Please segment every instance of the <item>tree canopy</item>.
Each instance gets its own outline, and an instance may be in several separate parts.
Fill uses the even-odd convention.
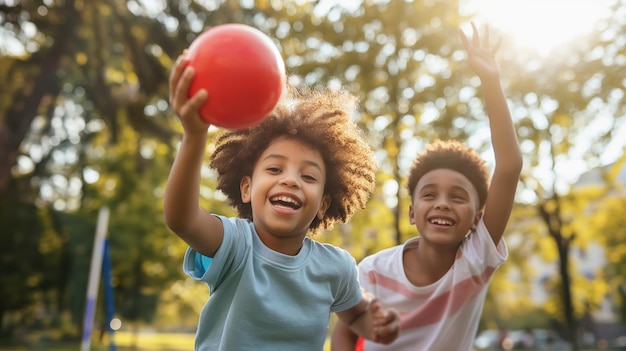
[[[97,212],[102,205],[112,209],[109,231],[114,284],[121,317],[137,323],[163,323],[159,316],[171,316],[182,310],[197,313],[200,306],[180,268],[185,245],[163,225],[161,209],[164,184],[179,141],[180,127],[168,104],[168,73],[176,57],[205,29],[224,23],[246,23],[271,36],[283,55],[290,81],[314,86],[344,87],[360,98],[361,113],[357,120],[366,131],[380,166],[376,191],[366,210],[358,213],[352,221],[316,238],[348,248],[357,259],[418,234],[408,222],[408,201],[403,182],[412,159],[426,144],[437,139],[459,139],[476,148],[491,163],[489,136],[477,82],[466,66],[457,30],[473,18],[459,10],[459,2],[444,0],[414,1],[365,1],[355,9],[318,1],[115,1],[93,0],[35,1],[0,1],[0,198],[1,256],[6,268],[0,274],[1,284],[12,288],[0,291],[0,324],[8,334],[19,325],[32,327],[46,323],[74,325],[68,334],[79,335],[86,277]],[[576,175],[604,165],[606,150],[624,147],[623,138],[616,131],[624,130],[625,20],[626,2],[615,1],[614,14],[587,36],[555,48],[549,59],[516,48],[514,43],[504,42],[500,50],[503,76],[525,161],[516,210],[509,229],[511,258],[495,279],[485,309],[491,311],[523,301],[517,306],[532,306],[527,296],[514,296],[511,284],[531,290],[533,264],[525,259],[534,255],[547,262],[558,262],[558,272],[549,278],[554,298],[545,302],[546,306],[560,300],[563,305],[543,309],[571,331],[589,303],[594,305],[611,292],[622,307],[624,292],[615,275],[584,277],[570,261],[573,248],[583,249],[592,241],[621,252],[619,237],[603,238],[597,234],[619,227],[621,199],[607,200],[591,214],[583,204],[605,195],[571,191]],[[233,215],[221,194],[215,191],[215,176],[209,168],[203,170],[202,202]],[[595,283],[607,279],[607,284],[578,296],[590,279]],[[607,262],[619,272],[622,257],[613,251]],[[194,315],[187,320],[178,317],[174,323],[194,325]],[[598,223],[590,228],[585,225],[591,217]],[[519,281],[510,278],[519,269]],[[157,310],[156,299],[166,302]],[[500,296],[499,289],[512,294]]]

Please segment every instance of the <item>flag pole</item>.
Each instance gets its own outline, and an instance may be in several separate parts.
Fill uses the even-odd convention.
[[[80,351],[89,351],[91,347],[91,338],[92,332],[100,278],[101,272],[103,255],[109,217],[109,211],[108,207],[102,207],[99,211],[94,243],[93,246],[87,290],[83,329],[83,333]]]

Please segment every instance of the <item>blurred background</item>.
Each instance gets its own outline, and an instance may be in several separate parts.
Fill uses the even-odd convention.
[[[626,153],[626,0],[281,0],[0,0],[0,350],[79,350],[85,329],[92,350],[191,350],[199,311],[208,297],[207,287],[186,278],[181,270],[185,244],[166,228],[161,212],[164,186],[182,131],[168,104],[168,75],[174,60],[202,31],[222,23],[244,23],[256,27],[272,38],[282,53],[291,83],[345,88],[361,98],[361,114],[356,118],[367,134],[380,166],[376,191],[366,210],[359,212],[351,221],[315,238],[347,248],[357,259],[418,235],[407,219],[409,202],[404,179],[414,156],[435,139],[459,139],[476,148],[493,167],[488,128],[477,77],[469,70],[458,34],[459,28],[470,34],[472,20],[481,30],[489,24],[492,40],[503,39],[498,55],[506,91],[525,161],[515,208],[505,235],[511,257],[497,272],[490,287],[475,347],[480,350],[496,349],[499,340],[507,340],[501,348],[516,349],[530,332],[538,349],[618,349],[626,346]],[[101,222],[106,239],[97,275],[93,315],[88,315],[88,286],[99,214],[108,214]],[[224,214],[234,214],[215,187],[215,175],[206,167],[201,192],[202,204]]]

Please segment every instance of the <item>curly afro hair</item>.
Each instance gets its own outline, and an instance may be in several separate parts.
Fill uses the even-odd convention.
[[[364,208],[375,186],[375,173],[377,166],[373,157],[373,151],[365,139],[362,131],[353,120],[357,110],[357,101],[355,97],[344,90],[333,90],[329,89],[315,91],[311,89],[289,87],[279,103],[269,116],[258,125],[243,130],[227,131],[218,138],[215,151],[210,157],[210,166],[218,172],[217,188],[225,194],[241,218],[252,219],[251,203],[243,203],[241,199],[240,182],[244,176],[251,176],[255,164],[262,153],[273,140],[282,137],[295,139],[320,152],[326,167],[326,181],[324,193],[332,199],[323,219],[315,217],[309,227],[309,233],[315,233],[322,229],[331,229],[336,221],[347,223],[356,210]]]
[[[414,190],[420,178],[430,171],[443,168],[456,171],[467,177],[476,189],[479,199],[479,208],[483,208],[487,195],[490,175],[483,159],[472,149],[464,144],[454,140],[446,141],[438,140],[426,147],[426,151],[419,154],[414,161],[409,173],[407,187],[412,200],[413,200]]]

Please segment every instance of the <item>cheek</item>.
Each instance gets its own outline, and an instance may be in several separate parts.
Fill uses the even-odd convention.
[[[324,191],[325,189],[323,184],[321,183],[306,183],[303,187],[308,195],[312,197],[320,198],[320,202],[323,197],[325,193]]]
[[[473,207],[470,209],[468,209],[468,218],[473,224],[477,222],[477,221],[480,217],[480,212],[474,208]]]

